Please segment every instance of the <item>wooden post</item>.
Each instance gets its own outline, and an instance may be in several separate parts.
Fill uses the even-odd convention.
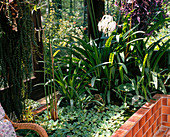
[[[89,38],[91,37],[93,39],[97,38],[100,36],[98,35],[95,36],[94,32],[95,33],[92,27],[92,21],[90,15],[91,14],[90,11],[91,13],[90,9],[91,9],[93,10],[94,8],[94,15],[92,12],[92,16],[96,18],[95,19],[94,21],[96,25],[98,24],[98,23],[101,19],[104,14],[104,0],[88,0],[86,1],[90,4],[86,4],[88,5],[88,34]],[[97,27],[97,26],[95,26],[96,28],[97,33],[99,33]],[[89,6],[93,6],[94,7],[89,7]]]
[[[39,53],[37,54],[32,55],[34,56],[33,62],[33,66],[34,74],[35,77],[32,82],[33,87],[32,89],[31,98],[35,100],[39,99],[44,96],[44,87],[43,85],[39,85],[34,87],[34,85],[38,84],[39,83],[44,83],[44,71],[43,66],[44,68],[43,57],[44,59],[43,54],[43,44],[42,37],[43,33],[41,19],[41,14],[40,9],[37,9],[37,11],[34,11],[33,14],[33,20],[34,26],[36,33],[35,31],[36,38],[36,42],[38,46],[38,48],[37,48]]]

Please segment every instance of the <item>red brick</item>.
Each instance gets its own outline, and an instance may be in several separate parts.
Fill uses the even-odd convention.
[[[158,131],[155,135],[155,137],[163,137],[164,133],[164,131]]]
[[[136,112],[136,114],[141,115],[143,116],[148,110],[149,109],[141,108]]]
[[[156,103],[158,103],[158,110],[161,106],[161,100],[160,100]]]
[[[132,128],[132,136],[134,136],[137,132],[139,129],[139,123],[135,123],[137,124]]]
[[[170,129],[167,129],[169,130],[165,133],[169,136],[168,137],[170,136]]]
[[[154,116],[152,116],[149,121],[149,126],[151,126],[154,122]]]
[[[144,133],[148,130],[149,126],[149,122],[146,122],[143,128],[143,133]]]
[[[162,119],[161,115],[157,120],[157,125],[158,127],[161,123],[161,117]]]
[[[132,134],[132,130],[130,130],[126,135],[125,137],[133,137]]]
[[[146,137],[146,134],[145,134],[141,137]]]
[[[156,120],[159,116],[159,109],[154,115],[154,120]]]
[[[152,108],[152,112],[153,114],[157,111],[158,107],[156,103]]]
[[[146,134],[147,137],[150,137],[152,133],[152,131],[150,127]]]
[[[164,131],[168,130],[167,129],[167,127],[163,126],[161,126],[159,130]]]
[[[170,106],[170,98],[168,98],[168,106]]]
[[[135,124],[135,122],[132,122],[128,120],[128,121],[125,122],[120,128],[120,129],[125,130],[130,130]]]
[[[123,130],[119,129],[110,137],[123,137],[128,131],[127,130]]]
[[[163,121],[162,125],[170,127],[170,123],[164,122]]]
[[[155,132],[153,131],[155,130],[157,126],[157,122],[155,121],[153,124],[152,129],[154,130],[151,132]]]
[[[152,114],[152,110],[149,110],[146,114],[146,121],[149,120]]]
[[[151,109],[154,104],[155,103],[148,102],[146,103],[141,107],[147,109]]]
[[[153,129],[153,133],[155,134],[158,130],[160,128],[156,127],[157,128]]]
[[[170,106],[162,106],[162,113],[165,114],[170,114]]]
[[[142,129],[141,130],[140,129],[136,135],[136,137],[142,137],[143,134]]]
[[[143,125],[144,127],[144,125],[146,121],[145,120],[145,116],[144,116],[140,119],[139,124],[139,130]]]
[[[168,115],[168,120],[166,121],[170,123],[170,115]]]
[[[162,121],[168,122],[167,121],[167,116],[168,115],[164,114],[162,116]]]
[[[161,99],[162,95],[163,94],[156,94],[156,96],[155,94],[153,98],[158,100]]]
[[[143,116],[141,115],[135,114],[131,116],[128,120],[128,121],[135,122],[139,121],[139,119]]]
[[[159,111],[159,115],[163,114],[162,113],[162,108],[160,108]]]
[[[167,105],[167,98],[162,98],[162,105]]]

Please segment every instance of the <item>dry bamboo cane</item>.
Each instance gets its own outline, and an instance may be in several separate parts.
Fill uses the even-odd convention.
[[[53,78],[54,92],[54,96],[53,105],[52,112],[51,117],[52,115],[53,120],[57,120],[58,118],[58,114],[57,105],[56,92],[55,86],[54,75],[54,58],[52,54],[52,47],[50,42],[50,48],[52,63],[52,74]],[[53,100],[53,97],[52,98]]]
[[[125,59],[128,57],[129,53],[129,45],[127,45],[125,55]],[[130,18],[130,30],[132,26],[132,15]],[[132,11],[133,9],[133,0],[132,1]],[[128,43],[130,41],[130,37],[128,39]],[[130,36],[130,32],[129,31],[129,36]]]

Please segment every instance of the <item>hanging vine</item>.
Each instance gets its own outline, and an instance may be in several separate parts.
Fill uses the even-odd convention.
[[[22,106],[22,101],[29,96],[29,94],[31,90],[31,80],[30,80],[32,73],[32,56],[31,52],[36,50],[35,49],[35,45],[33,45],[34,41],[34,27],[33,22],[31,16],[31,4],[27,2],[19,0],[10,1],[8,2],[4,0],[0,2],[0,88],[2,89],[3,88],[7,90],[0,91],[0,101],[3,105],[6,110],[7,114],[8,113],[15,111],[16,115],[19,116],[22,112],[23,104]]]

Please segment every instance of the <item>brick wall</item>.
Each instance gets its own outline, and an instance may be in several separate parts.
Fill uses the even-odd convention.
[[[152,98],[156,99],[156,101],[152,100],[149,102],[148,102],[143,106],[134,114],[110,137],[154,137],[152,136],[159,137],[157,136],[162,137],[170,137],[170,95],[163,95],[157,94]]]

